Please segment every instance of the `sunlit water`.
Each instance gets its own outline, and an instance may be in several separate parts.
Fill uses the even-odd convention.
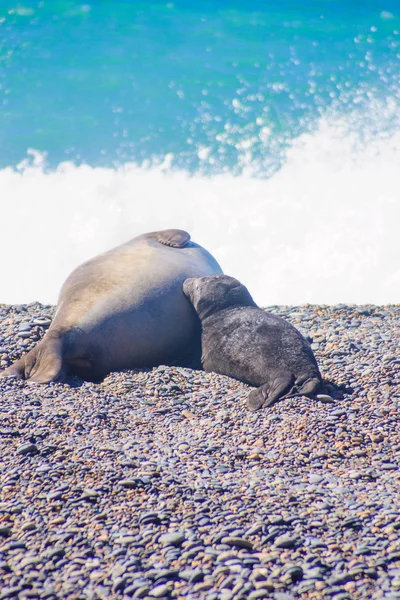
[[[0,3],[0,139],[1,257],[0,302],[56,301],[59,287],[72,268],[87,258],[146,231],[170,227],[185,228],[217,257],[225,271],[244,281],[260,304],[316,302],[399,302],[400,289],[400,11],[397,2],[325,1],[318,3],[238,1],[148,3],[104,0],[85,4],[74,1],[49,0]]]

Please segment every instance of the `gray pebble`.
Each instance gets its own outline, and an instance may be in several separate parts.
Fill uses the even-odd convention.
[[[238,537],[223,537],[221,541],[222,541],[222,543],[227,545],[230,546],[252,550],[253,548],[253,544],[248,540]]]
[[[148,592],[149,597],[160,598],[165,597],[169,592],[169,587],[166,585],[160,585],[155,587]]]
[[[297,543],[298,542],[298,538],[289,534],[285,534],[276,538],[274,542],[274,545],[279,548],[290,548],[294,547]]]
[[[16,451],[16,455],[34,455],[39,453],[39,449],[36,445],[31,443],[21,445]]]
[[[183,542],[185,540],[185,536],[183,533],[179,532],[174,532],[176,533],[168,533],[161,535],[159,541],[165,546],[170,546],[168,545],[176,546],[180,546]]]

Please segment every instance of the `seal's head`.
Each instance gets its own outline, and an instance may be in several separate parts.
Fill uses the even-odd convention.
[[[215,313],[228,308],[242,306],[257,306],[246,287],[241,284],[238,280],[232,277],[224,275],[215,275],[198,278],[191,278],[184,281],[183,288],[184,294],[189,298],[200,318],[203,319],[208,317]]]

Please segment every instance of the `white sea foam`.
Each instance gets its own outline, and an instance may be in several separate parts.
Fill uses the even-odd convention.
[[[121,243],[143,232],[172,227],[187,229],[194,239],[209,249],[219,261],[226,273],[236,276],[248,286],[260,304],[290,303],[395,303],[400,301],[400,237],[398,232],[400,219],[400,132],[362,142],[357,135],[344,130],[340,123],[321,120],[317,131],[297,138],[287,153],[283,168],[269,179],[253,177],[250,167],[240,177],[224,174],[208,177],[173,171],[165,164],[154,167],[140,167],[129,163],[117,169],[98,168],[61,163],[55,171],[46,171],[43,155],[31,151],[31,159],[16,167],[0,170],[0,194],[2,206],[0,302],[55,302],[62,282],[72,269],[87,258]],[[205,158],[207,149],[200,149]]]

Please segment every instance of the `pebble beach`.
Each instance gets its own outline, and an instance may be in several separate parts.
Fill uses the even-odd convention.
[[[152,370],[112,373],[101,384],[88,383],[72,377],[66,384],[33,385],[0,378],[0,598],[87,600],[142,598],[175,598],[215,600],[255,599],[288,600],[400,599],[400,306],[273,306],[266,309],[285,318],[310,338],[326,387],[316,400],[299,397],[285,399],[268,409],[251,414],[244,408],[249,387],[228,377],[175,367],[161,366]],[[51,321],[55,308],[35,303],[27,305],[0,305],[0,368],[5,368],[42,338]]]

